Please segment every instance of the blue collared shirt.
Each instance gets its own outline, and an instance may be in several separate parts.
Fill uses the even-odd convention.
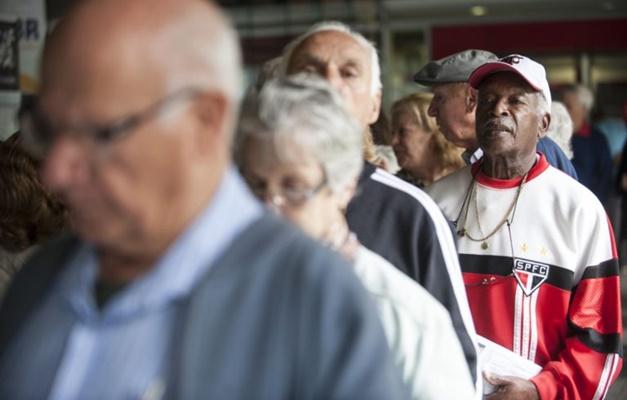
[[[0,372],[5,387],[2,392],[14,394],[16,398],[83,399],[156,399],[166,396],[176,371],[172,371],[178,322],[181,317],[180,306],[193,287],[240,232],[261,214],[262,206],[254,199],[237,173],[231,167],[225,175],[211,203],[176,240],[156,263],[151,272],[135,281],[111,299],[101,311],[97,308],[93,293],[98,264],[94,248],[86,244],[80,247],[43,303],[28,321],[19,337],[6,355],[7,365],[12,368]],[[45,383],[38,384],[37,371],[53,371],[51,388]]]

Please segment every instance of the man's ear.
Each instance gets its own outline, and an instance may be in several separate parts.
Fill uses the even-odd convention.
[[[466,111],[468,113],[474,113],[477,105],[477,101],[478,91],[470,86],[471,85],[466,85],[465,101]]]
[[[382,96],[382,92],[380,88],[373,97],[372,103],[371,106],[371,112],[368,117],[368,123],[369,125],[374,124],[377,120],[379,116],[381,108]]]
[[[193,127],[194,145],[196,152],[208,154],[214,150],[217,142],[223,142],[229,144],[228,131],[231,127],[227,117],[228,113],[229,102],[223,94],[215,92],[201,93],[192,106],[195,118]]]
[[[548,131],[551,121],[551,117],[549,113],[544,113],[542,117],[539,122],[538,133],[538,138],[541,138],[545,136]]]

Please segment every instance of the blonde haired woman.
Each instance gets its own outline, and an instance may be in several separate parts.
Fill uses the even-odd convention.
[[[427,111],[433,95],[428,93],[416,93],[400,99],[394,103],[391,110],[392,126],[392,136],[390,140],[399,163],[402,169],[397,175],[401,178],[418,186],[426,186],[451,173],[465,165],[461,155],[464,149],[456,146],[448,141],[438,129],[435,119],[429,116]]]

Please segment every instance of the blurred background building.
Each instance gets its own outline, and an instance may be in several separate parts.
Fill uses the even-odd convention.
[[[282,48],[293,37],[303,32],[313,23],[328,19],[344,21],[360,31],[377,44],[382,62],[384,93],[384,103],[387,107],[396,99],[418,89],[411,79],[412,74],[428,61],[468,48],[479,48],[492,51],[499,55],[522,53],[539,60],[546,66],[553,89],[568,83],[583,83],[595,89],[597,104],[596,110],[606,116],[622,117],[627,99],[627,1],[620,0],[325,0],[220,0],[232,17],[241,35],[248,81],[252,81],[262,63],[280,54]],[[75,0],[3,0],[0,9],[0,17],[16,18],[19,25],[20,43],[31,42],[29,58],[19,67],[33,75],[38,58],[34,55],[41,49],[42,32],[49,30]],[[21,91],[32,92],[36,90],[36,77],[21,75]],[[37,43],[33,44],[35,32]]]
[[[616,0],[408,0],[335,0],[317,1],[295,0],[221,0],[235,21],[241,35],[248,74],[253,75],[261,63],[278,55],[285,43],[315,22],[330,19],[346,22],[365,34],[378,45],[382,62],[385,105],[417,88],[411,81],[412,74],[428,61],[468,48],[487,49],[499,55],[520,53],[536,58],[546,66],[553,89],[568,83],[583,83],[596,89],[598,109],[605,113],[620,116],[627,97],[627,2]]]

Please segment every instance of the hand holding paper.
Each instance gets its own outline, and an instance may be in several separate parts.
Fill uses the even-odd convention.
[[[493,394],[496,388],[490,381],[497,381],[506,377],[513,377],[528,380],[538,374],[542,369],[539,365],[514,353],[506,348],[483,337],[478,336],[480,364],[484,375],[484,395]],[[497,375],[496,379],[485,379],[486,376]],[[489,396],[490,399],[498,399],[498,397]],[[520,397],[521,399],[526,398],[532,399],[534,397]],[[517,397],[502,397],[505,398],[519,398]],[[535,392],[535,386],[530,382],[533,387]]]

